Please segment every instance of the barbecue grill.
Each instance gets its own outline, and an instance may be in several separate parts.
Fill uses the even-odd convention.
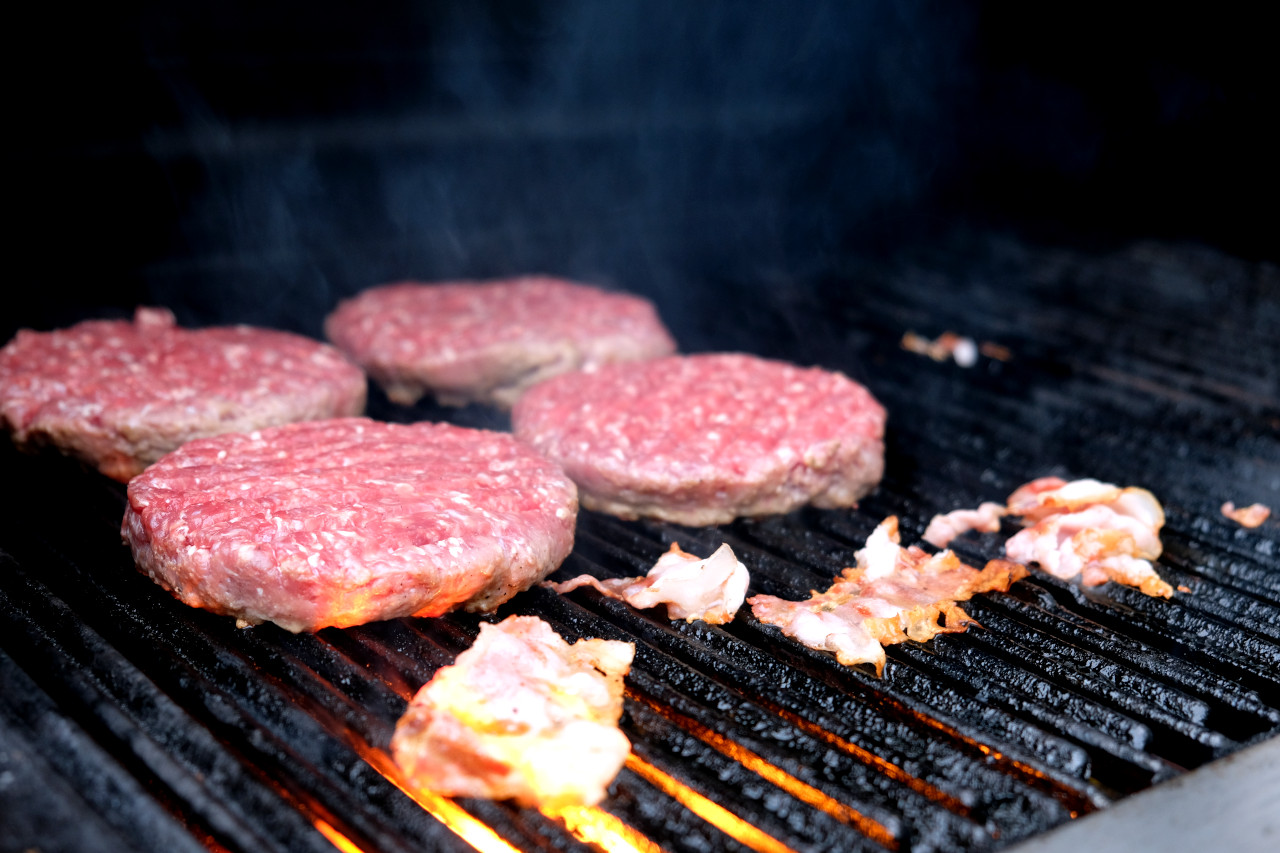
[[[916,542],[933,514],[1000,499],[1034,476],[1091,477],[1152,490],[1168,513],[1158,573],[1181,590],[1169,601],[1110,585],[1086,589],[1039,574],[961,605],[981,627],[888,648],[883,677],[800,646],[743,611],[727,626],[674,622],[582,589],[563,596],[535,587],[486,618],[460,614],[293,635],[268,625],[249,629],[179,603],[135,569],[119,535],[125,488],[59,456],[0,451],[10,506],[0,519],[0,850],[601,851],[1027,850],[1148,838],[1172,849],[1212,836],[1244,849],[1277,830],[1261,808],[1247,820],[1213,802],[1272,803],[1280,792],[1280,522],[1245,529],[1220,514],[1222,502],[1280,504],[1280,271],[1258,225],[1235,244],[1125,208],[1138,225],[1092,229],[1069,217],[1045,231],[1004,209],[956,210],[974,189],[934,152],[898,151],[885,178],[872,115],[856,106],[866,67],[837,64],[824,28],[850,23],[834,3],[810,23],[720,32],[742,49],[781,45],[743,95],[717,111],[677,98],[656,114],[588,110],[594,121],[571,122],[551,109],[454,115],[447,81],[429,86],[431,119],[320,121],[315,101],[272,124],[269,90],[188,69],[218,109],[229,91],[248,103],[226,128],[192,121],[30,152],[42,181],[82,181],[93,201],[127,185],[145,199],[172,194],[173,220],[111,223],[68,263],[66,285],[50,271],[40,305],[4,316],[4,327],[60,325],[153,302],[172,306],[186,325],[249,321],[314,334],[337,298],[398,276],[477,276],[534,269],[616,284],[654,299],[684,351],[740,350],[843,371],[868,386],[889,411],[885,481],[854,510],[813,510],[701,529],[582,513],[573,554],[554,577],[640,575],[673,542],[702,555],[727,541],[752,573],[751,592],[798,599],[827,586],[885,515],[898,515],[904,543]],[[474,640],[481,620],[537,614],[569,640],[591,636],[637,643],[621,722],[633,752],[600,807],[552,813],[413,790],[387,758],[391,731],[414,691]],[[508,429],[506,416],[482,407],[397,406],[371,388],[372,417]],[[905,332],[934,337],[949,330],[989,345],[971,368],[903,349]],[[490,198],[424,214],[400,196],[443,197],[465,177],[510,189],[512,214]],[[805,48],[828,60],[843,90],[809,97],[818,73],[769,78]],[[519,15],[497,45],[557,42],[547,22]],[[1004,533],[965,536],[953,546],[970,565],[1001,555]],[[492,78],[512,87],[538,65],[536,54],[507,50]],[[591,186],[637,193],[650,179],[662,190],[634,204],[601,205]],[[1160,838],[1171,808],[1200,817],[1200,833]],[[941,200],[918,189],[926,170],[947,171],[958,195]],[[378,63],[403,68],[402,33],[384,27]],[[299,208],[319,207],[350,206],[358,227],[333,214],[295,223]],[[891,125],[926,138],[939,124],[910,111]],[[18,250],[47,259],[62,240],[35,232]],[[917,37],[907,12],[883,43],[899,47]],[[947,62],[954,28],[921,38]],[[621,39],[587,4],[567,3],[591,25]],[[922,94],[930,110],[966,88],[956,84]],[[594,108],[610,100],[584,83],[572,103]],[[328,73],[360,64],[330,45]],[[173,81],[174,56],[158,54],[148,67]],[[132,65],[106,65],[108,82],[134,81]],[[576,167],[571,179],[538,170],[564,158]],[[679,195],[680,182],[712,190],[707,201]],[[225,60],[238,74],[255,67],[252,53]],[[380,187],[376,203],[357,192],[372,181]],[[307,26],[343,26],[335,12]],[[849,201],[849,182],[875,202]],[[776,207],[807,211],[775,222]],[[54,205],[32,207],[38,227]]]
[[[905,542],[917,539],[932,513],[1003,496],[1029,477],[1050,473],[1143,484],[1162,498],[1169,517],[1159,571],[1183,591],[1167,602],[1114,586],[1085,590],[1040,574],[964,605],[982,628],[890,648],[883,678],[798,646],[744,612],[726,627],[671,622],[583,590],[562,597],[536,587],[499,611],[540,615],[568,638],[596,636],[637,643],[622,725],[634,752],[601,808],[550,816],[500,803],[441,800],[407,790],[386,756],[391,731],[412,692],[475,638],[479,616],[400,620],[297,637],[268,625],[239,631],[232,621],[182,606],[135,569],[118,536],[124,488],[61,458],[6,455],[9,487],[23,496],[5,519],[3,728],[6,831],[45,848],[218,849],[497,849],[982,850],[1033,837],[1280,733],[1280,530],[1274,521],[1249,531],[1220,516],[1222,501],[1280,503],[1280,441],[1273,393],[1279,369],[1269,331],[1280,323],[1277,270],[1202,250],[1147,243],[1104,257],[1034,248],[1007,238],[965,236],[962,246],[894,265],[847,270],[813,283],[808,341],[800,357],[859,373],[891,412],[885,482],[855,510],[808,510],[701,530],[583,513],[575,551],[559,574],[642,574],[671,541],[702,554],[727,541],[752,572],[752,591],[799,599],[830,582],[881,517],[898,514]],[[1008,361],[982,358],[972,369],[931,361],[898,345],[907,329],[958,329],[1009,348]],[[373,415],[395,421],[446,417],[471,426],[503,427],[491,410],[396,407],[374,393]],[[1196,284],[1207,274],[1243,295],[1215,319],[1188,329],[1181,318],[1214,297]],[[1000,554],[1000,535],[958,540],[960,556],[975,565]],[[1133,337],[1130,311],[1106,299],[1121,280],[1143,306],[1144,335]],[[940,287],[941,275],[982,279],[987,289]],[[849,289],[854,278],[880,286]]]

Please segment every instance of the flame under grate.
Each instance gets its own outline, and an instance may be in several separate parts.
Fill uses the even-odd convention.
[[[568,639],[589,635],[637,642],[622,724],[634,751],[601,808],[545,813],[492,802],[442,799],[408,789],[386,756],[392,728],[412,692],[474,640],[477,617],[401,620],[298,637],[268,626],[248,630],[176,603],[134,568],[117,535],[124,490],[59,459],[4,457],[23,504],[5,518],[0,549],[0,728],[6,833],[60,847],[148,850],[830,850],[984,850],[1025,839],[1280,732],[1280,550],[1275,522],[1247,532],[1215,513],[1217,502],[1280,487],[1280,426],[1260,400],[1277,374],[1246,345],[1255,324],[1242,312],[1185,335],[1158,311],[1146,311],[1136,329],[1120,322],[1121,305],[1083,324],[1079,305],[1044,293],[1065,280],[1106,290],[1114,279],[1178,261],[1132,254],[1108,258],[1002,255],[998,246],[976,260],[952,253],[941,262],[957,281],[976,266],[994,281],[986,306],[978,288],[954,296],[911,266],[881,272],[885,286],[842,291],[855,274],[812,286],[814,305],[787,303],[788,317],[815,327],[791,358],[847,369],[872,387],[891,412],[886,481],[857,511],[815,511],[697,530],[583,513],[574,552],[560,574],[632,575],[645,571],[672,540],[702,554],[727,541],[752,571],[752,591],[796,598],[827,585],[883,515],[900,514],[906,542],[918,536],[931,514],[1006,494],[1023,480],[1045,473],[1090,475],[1152,487],[1170,510],[1160,574],[1192,591],[1165,602],[1112,586],[1086,591],[1039,574],[964,606],[983,628],[889,648],[884,678],[802,648],[743,612],[727,626],[675,623],[584,590],[563,596],[534,588],[501,611],[539,614]],[[947,327],[1009,345],[1015,358],[966,371],[900,351],[901,332],[914,327],[933,335]],[[1002,536],[981,536],[956,544],[969,563],[998,555]],[[403,420],[438,414],[429,409],[400,410],[375,397],[374,415]],[[1245,355],[1226,364],[1206,357],[1226,334]],[[496,425],[488,413],[464,409],[449,416],[476,425]],[[992,271],[1033,284],[1011,298]],[[1260,284],[1253,314],[1280,311]],[[1219,274],[1270,275],[1224,259]]]

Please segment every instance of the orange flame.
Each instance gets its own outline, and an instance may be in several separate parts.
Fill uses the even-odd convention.
[[[480,853],[519,853],[518,849],[505,840],[487,825],[472,816],[452,800],[434,792],[414,786],[405,779],[388,755],[369,746],[359,749],[362,756],[373,768],[430,814]]]
[[[805,732],[842,751],[877,770],[884,775],[960,816],[969,817],[971,809],[955,797],[925,781],[908,773],[893,763],[786,709],[761,698],[760,704]]]
[[[448,827],[482,853],[516,850],[488,827],[465,812],[450,799],[426,790],[413,790],[389,756],[363,744],[355,745],[370,765]],[[662,848],[646,836],[609,813],[594,807],[562,807],[558,809],[541,809],[544,816],[558,821],[576,838],[608,853],[663,853]],[[478,843],[458,829],[464,825],[472,833],[482,830],[490,836]],[[413,692],[402,686],[390,685],[406,702],[412,698]],[[502,846],[483,846],[495,842]]]
[[[662,704],[628,689],[627,697],[644,703],[668,720],[714,749],[745,767],[797,799],[844,823],[854,826],[865,835],[890,850],[897,850],[897,840],[886,826],[800,780],[734,741],[694,720],[679,714]]]
[[[950,725],[935,719],[886,694],[880,694],[879,699],[887,706],[921,724],[934,729],[959,742],[982,753],[991,765],[998,767],[1002,772],[1049,794],[1067,807],[1071,819],[1096,811],[1097,807],[1087,797],[1035,768],[977,740],[964,734]]]
[[[336,848],[343,853],[364,853],[363,849],[357,845],[348,838],[325,821],[317,818],[312,822],[316,829]]]
[[[632,753],[627,760],[628,767],[706,822],[745,846],[760,853],[796,853],[792,849],[753,825],[730,812]]]
[[[356,745],[362,757],[379,773],[457,835],[481,853],[519,853],[517,849],[488,826],[471,815],[449,798],[429,790],[416,787],[405,778],[388,754],[366,745]],[[606,853],[663,853],[663,849],[642,833],[607,812],[595,807],[576,806],[541,810],[544,815],[559,822],[580,841],[591,844]]]
[[[607,853],[663,853],[663,849],[646,836],[611,814],[596,807],[582,806],[565,806],[553,809],[547,808],[539,810],[546,816],[561,822],[570,833],[579,840],[593,845]]]

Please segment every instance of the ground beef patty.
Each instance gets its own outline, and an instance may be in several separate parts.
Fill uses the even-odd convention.
[[[663,356],[675,352],[675,344],[650,303],[646,299],[543,276],[530,276],[507,280],[426,284],[407,282],[373,288],[341,303],[326,321],[326,336],[361,364],[395,402],[411,404],[428,391],[447,406],[481,401],[508,409],[527,387],[551,376],[574,369],[592,369],[607,363]]]
[[[737,354],[708,354],[608,366],[593,373],[578,372],[557,377],[532,388],[513,408],[514,433],[560,464],[579,487],[583,506],[628,518],[647,516],[693,525],[724,523],[736,517],[787,512],[808,502],[821,507],[849,506],[875,486],[882,474],[884,410],[865,388],[840,374]]]
[[[89,321],[55,332],[22,331],[0,351],[0,422],[24,450],[50,444],[99,468],[104,474],[124,482],[167,452],[194,438],[306,420],[360,414],[365,404],[366,380],[361,370],[331,346],[290,333],[243,326],[199,329],[181,329],[166,309],[139,308],[133,321]]]
[[[298,424],[189,442],[131,481],[122,532],[140,568],[187,604],[234,616],[248,625],[269,620],[294,633],[411,615],[434,616],[456,608],[488,611],[553,571],[571,551],[578,504],[575,486],[557,466],[506,434],[428,423],[400,425],[355,418]]]

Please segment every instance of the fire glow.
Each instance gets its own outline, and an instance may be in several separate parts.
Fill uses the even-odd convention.
[[[1069,816],[1073,819],[1096,810],[1096,806],[1083,796],[1031,766],[1007,755],[962,733],[953,727],[916,710],[885,694],[880,700],[905,716],[933,729],[954,740],[978,751],[1003,771],[1049,794],[1068,807]]]
[[[450,798],[412,785],[396,767],[389,754],[362,744],[358,750],[370,766],[453,832],[481,853],[518,853],[518,849],[500,836],[490,827],[467,812]],[[590,844],[605,853],[662,853],[662,848],[642,833],[607,812],[595,807],[576,806],[541,810],[543,815],[562,824],[569,833],[582,842]]]
[[[795,853],[791,848],[685,785],[663,771],[632,753],[627,760],[627,767],[709,824],[745,846],[760,853]]]
[[[807,734],[837,748],[888,777],[960,816],[969,817],[972,811],[958,799],[923,780],[908,773],[896,765],[782,707],[762,700],[763,705],[780,717],[795,725]]]
[[[780,769],[744,747],[694,721],[628,688],[625,695],[631,700],[642,702],[687,732],[799,800],[858,830],[887,849],[896,850],[899,844],[888,828]],[[707,823],[758,853],[788,853],[791,848],[631,753],[626,766]],[[362,743],[356,747],[375,770],[481,853],[511,853],[515,848],[447,797],[411,786],[387,754]],[[643,834],[596,806],[540,810],[544,816],[561,823],[575,838],[608,853],[658,853],[663,849]],[[898,770],[900,774],[917,783],[912,787],[929,797],[933,787]],[[839,739],[844,750],[862,758],[863,749]],[[409,699],[410,691],[402,686],[397,693]],[[877,766],[888,763],[866,753]],[[947,795],[937,791],[930,799],[947,799]]]
[[[897,840],[889,829],[882,824],[800,780],[734,741],[694,720],[677,713],[661,704],[628,688],[627,697],[645,703],[662,717],[792,796],[842,822],[853,826],[869,838],[892,851],[897,849]]]
[[[638,831],[616,817],[596,807],[584,806],[566,806],[555,809],[545,808],[540,810],[544,816],[558,821],[578,840],[591,844],[606,853],[663,853],[663,848]]]
[[[312,822],[316,829],[336,848],[343,853],[364,853],[363,849],[357,845],[348,838],[325,821],[317,818]]]
[[[411,785],[399,771],[386,753],[367,747],[360,750],[363,758],[378,772],[421,807],[480,853],[519,853],[518,849],[509,843],[483,822],[475,818],[450,799],[439,794]]]

